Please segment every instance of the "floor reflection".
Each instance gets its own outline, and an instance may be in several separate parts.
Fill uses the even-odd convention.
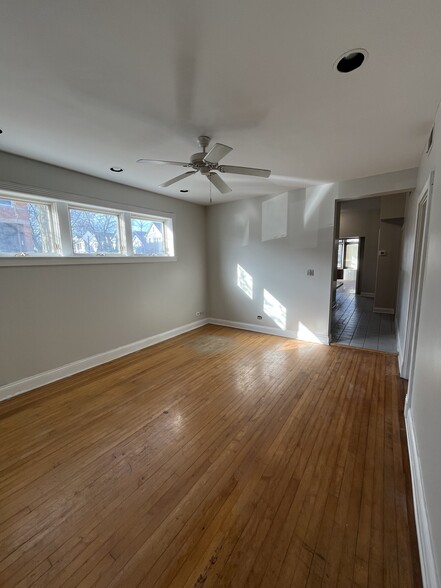
[[[397,353],[394,315],[373,313],[373,299],[355,294],[355,282],[344,282],[337,288],[336,305],[332,312],[331,332],[332,342],[344,345]]]

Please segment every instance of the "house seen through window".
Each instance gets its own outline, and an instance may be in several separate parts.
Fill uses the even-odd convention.
[[[39,197],[19,197],[12,200],[10,195],[0,195],[0,255],[4,257],[13,256],[50,256],[79,257],[97,256],[142,257],[174,257],[173,220],[172,216],[159,216],[101,207],[95,207],[58,200]]]
[[[21,200],[6,200],[0,198],[0,253],[13,255],[22,254],[55,254],[55,244],[53,236],[52,214],[50,205],[46,204]]]
[[[165,240],[164,221],[158,221],[148,220],[141,217],[132,217],[131,220],[132,238],[133,252],[138,255],[165,255]]]
[[[78,254],[121,254],[121,245],[119,219],[118,215],[114,214],[74,208],[70,207],[69,212],[70,225],[72,236],[73,253]]]

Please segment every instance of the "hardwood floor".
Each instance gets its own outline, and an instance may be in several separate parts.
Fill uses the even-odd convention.
[[[0,404],[1,477],[0,482],[0,586],[47,587],[97,586],[194,587],[222,586],[307,587],[421,587],[409,479],[409,470],[402,414],[405,387],[397,375],[396,356],[341,347],[329,347],[214,326],[208,326]]]

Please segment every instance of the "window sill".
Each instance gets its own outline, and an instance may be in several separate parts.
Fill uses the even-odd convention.
[[[42,266],[73,265],[114,264],[164,262],[170,262],[177,261],[177,256],[171,256],[163,257],[159,256],[153,257],[148,256],[112,257],[103,257],[99,256],[95,257],[49,257],[26,256],[22,257],[0,257],[0,267]]]

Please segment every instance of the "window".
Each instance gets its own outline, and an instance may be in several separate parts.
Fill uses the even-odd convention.
[[[5,257],[71,258],[70,264],[80,262],[80,258],[105,257],[150,259],[174,258],[173,225],[172,215],[159,216],[154,213],[148,215],[138,212],[78,204],[61,200],[23,195],[6,192],[0,195],[0,255],[3,260],[2,265],[15,265],[23,262],[6,262]],[[53,260],[49,263],[64,263]],[[39,264],[46,263],[40,259]]]
[[[359,238],[349,238],[347,239],[340,239],[338,244],[337,265],[337,269],[357,269],[358,265],[358,256]]]
[[[116,255],[121,254],[120,220],[118,214],[95,210],[69,207],[69,220],[72,239],[73,254],[112,255]]]
[[[339,240],[338,245],[337,264],[337,269],[343,269],[344,251],[344,240]]]
[[[346,242],[345,254],[344,267],[347,269],[352,269],[356,270],[358,266],[358,240],[352,239],[348,239]]]
[[[138,217],[131,216],[131,226],[133,253],[136,255],[143,255],[162,256],[166,255],[166,241],[165,237],[166,233],[163,220],[154,220],[147,217]]]
[[[6,200],[0,197],[0,253],[4,255],[54,255],[58,249],[54,233],[53,216],[51,203],[21,200]]]

